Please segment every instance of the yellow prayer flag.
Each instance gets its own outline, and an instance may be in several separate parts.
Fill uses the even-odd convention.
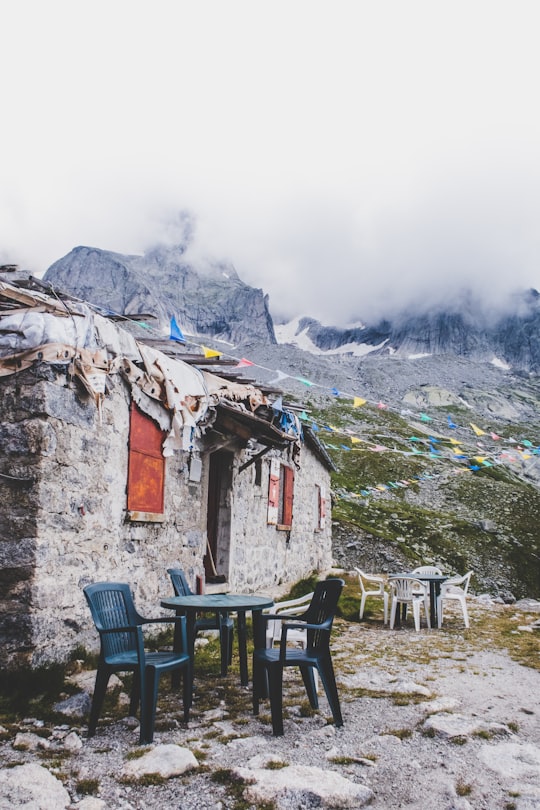
[[[351,443],[354,444],[359,443],[361,440],[359,438],[355,437],[351,437]]]
[[[474,432],[477,436],[485,435],[485,431],[484,431],[478,427],[473,423],[470,423],[471,426]]]
[[[359,407],[365,404],[366,404],[367,400],[359,397],[354,397],[353,403],[353,407]]]
[[[209,348],[205,346],[202,346],[205,358],[217,357],[221,356],[221,352],[216,351]]]
[[[453,438],[450,438],[449,440],[452,445],[460,445],[462,442]]]

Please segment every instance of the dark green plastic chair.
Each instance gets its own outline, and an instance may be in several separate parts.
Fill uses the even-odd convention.
[[[258,715],[260,699],[269,695],[270,700],[273,732],[275,736],[283,735],[283,671],[285,667],[299,666],[311,707],[317,710],[318,702],[314,676],[314,669],[318,671],[332,714],[336,726],[342,726],[343,722],[330,650],[330,635],[337,606],[344,584],[342,579],[334,578],[318,582],[315,588],[313,597],[306,612],[292,621],[282,614],[262,614],[260,620],[264,622],[277,619],[282,621],[282,634],[279,648],[255,648],[253,655],[253,714]],[[287,647],[287,633],[289,629],[302,629],[307,631],[307,644],[305,648]]]
[[[231,664],[234,632],[234,623],[232,618],[224,611],[216,611],[215,616],[196,618],[194,630],[195,635],[199,632],[207,630],[219,630],[220,636],[221,675],[225,677],[229,665]],[[172,585],[176,596],[188,596],[193,594],[183,570],[179,568],[171,568],[166,570],[170,577]]]
[[[135,716],[140,702],[140,743],[150,743],[153,739],[155,715],[160,675],[166,672],[183,671],[183,697],[184,721],[188,723],[192,697],[192,666],[187,646],[186,617],[146,619],[136,611],[129,585],[124,583],[99,582],[88,586],[83,589],[97,630],[100,636],[101,647],[88,728],[88,737],[94,736],[111,674],[118,671],[130,671],[134,673],[130,704],[130,716]],[[172,623],[177,624],[175,638],[181,642],[181,652],[145,652],[142,625],[153,623]]]

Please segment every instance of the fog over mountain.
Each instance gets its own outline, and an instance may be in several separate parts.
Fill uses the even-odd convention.
[[[350,355],[354,357],[398,355],[407,359],[446,354],[488,362],[515,370],[536,373],[540,372],[540,296],[535,290],[521,291],[494,305],[492,297],[464,288],[455,291],[446,303],[432,301],[426,296],[385,318],[375,318],[371,312],[361,313],[357,324],[338,323],[328,326],[309,316],[274,324],[267,294],[243,282],[232,265],[225,262],[190,261],[189,237],[183,245],[157,246],[141,256],[125,255],[83,246],[76,248],[53,264],[45,275],[44,280],[94,304],[123,315],[152,315],[164,334],[173,316],[185,334],[205,336],[240,344],[252,341],[263,343],[287,343],[313,353]]]

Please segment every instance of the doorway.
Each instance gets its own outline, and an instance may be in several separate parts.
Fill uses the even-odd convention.
[[[210,454],[207,514],[207,546],[204,563],[206,582],[226,582],[229,576],[231,525],[231,506],[232,474],[234,454],[221,450]]]

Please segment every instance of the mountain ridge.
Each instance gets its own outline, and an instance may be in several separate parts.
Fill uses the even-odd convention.
[[[353,325],[324,325],[314,318],[305,315],[285,324],[275,324],[271,314],[268,294],[244,283],[231,262],[190,260],[189,243],[170,246],[157,245],[142,255],[124,254],[83,246],[75,248],[48,268],[43,279],[97,305],[130,316],[138,314],[153,315],[164,331],[173,315],[183,332],[235,343],[253,340],[268,344],[289,343],[312,353],[357,357],[376,356],[398,356],[410,359],[426,356],[450,355],[496,364],[515,371],[536,374],[540,373],[540,294],[532,289],[513,294],[496,309],[487,307],[478,294],[463,289],[444,307],[440,303],[427,309],[420,301],[417,310],[407,306],[392,316],[373,321],[365,317]]]

